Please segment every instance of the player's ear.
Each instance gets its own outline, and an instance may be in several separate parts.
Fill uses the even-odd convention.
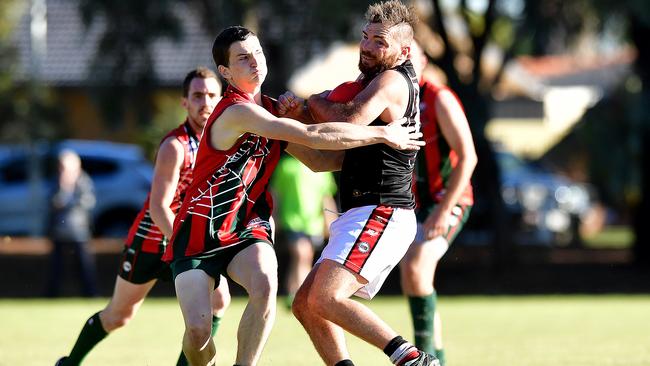
[[[403,46],[401,49],[401,54],[404,59],[408,59],[410,56],[411,49],[410,45],[406,45],[408,46]]]
[[[186,109],[189,107],[189,102],[187,97],[182,97],[181,100],[181,106]]]
[[[219,65],[217,68],[218,71],[221,76],[226,80],[230,80],[231,74],[229,68],[223,65]]]

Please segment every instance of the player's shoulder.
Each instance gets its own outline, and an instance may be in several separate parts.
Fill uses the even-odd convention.
[[[373,89],[380,90],[386,94],[394,96],[402,94],[402,93],[408,86],[406,78],[398,71],[391,69],[380,73],[370,82],[367,88]]]
[[[170,135],[162,141],[160,145],[158,150],[157,159],[172,159],[176,160],[180,156],[181,158],[185,154],[184,147],[181,141],[175,135]]]

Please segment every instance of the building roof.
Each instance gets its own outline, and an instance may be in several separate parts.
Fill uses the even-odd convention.
[[[47,31],[46,54],[42,63],[42,78],[47,84],[59,86],[75,86],[86,85],[91,77],[90,72],[90,65],[97,51],[97,47],[102,33],[106,26],[106,19],[98,16],[87,29],[82,22],[78,1],[46,0],[47,8]],[[181,39],[177,42],[167,39],[159,39],[153,43],[154,70],[158,81],[163,85],[179,85],[187,72],[199,65],[204,65],[214,69],[211,52],[213,37],[202,28],[194,11],[184,1],[173,4],[175,16],[179,18],[182,31]],[[13,40],[18,51],[19,63],[16,76],[20,80],[26,80],[31,68],[32,60],[29,7],[25,5],[25,10],[13,36]]]

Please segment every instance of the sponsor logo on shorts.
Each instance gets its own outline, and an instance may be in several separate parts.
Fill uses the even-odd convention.
[[[124,263],[123,261],[122,267],[124,272],[130,272],[131,268],[132,270],[132,264],[126,261]]]
[[[366,233],[368,234],[366,235],[373,237],[378,235],[377,231],[376,231],[372,229],[368,229]]]
[[[369,251],[370,247],[368,243],[366,242],[360,242],[357,246],[359,251],[362,253],[365,253]]]

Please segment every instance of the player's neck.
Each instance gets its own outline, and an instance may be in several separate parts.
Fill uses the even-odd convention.
[[[262,105],[261,85],[249,86],[240,86],[233,84],[231,84],[231,88],[232,87],[240,92],[248,95],[250,99],[254,100],[256,104],[261,105]]]
[[[199,124],[195,122],[188,116],[187,119],[188,124],[192,130],[195,135],[200,138],[203,132],[203,127],[199,125]]]

